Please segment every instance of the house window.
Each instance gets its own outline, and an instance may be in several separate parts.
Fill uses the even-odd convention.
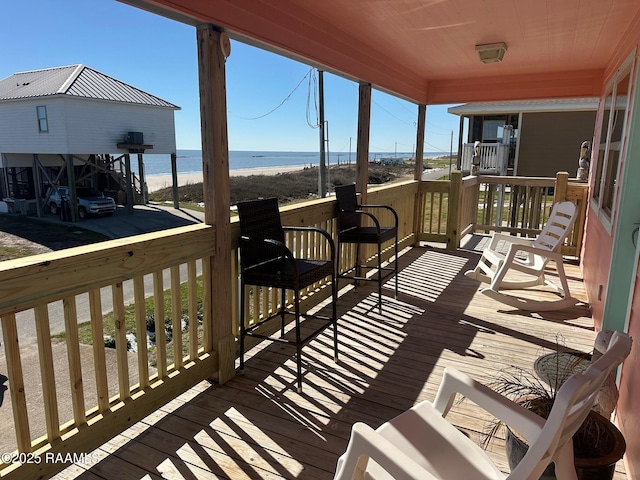
[[[610,86],[607,91],[604,102],[604,106],[601,124],[600,137],[598,144],[598,154],[595,167],[594,178],[593,199],[600,203],[603,167],[605,158],[607,134],[609,127],[610,110],[611,108],[613,95],[612,86]]]
[[[483,124],[483,142],[490,141],[494,142],[502,138],[502,135],[499,136],[499,131],[505,124],[505,122],[501,120],[485,120]]]
[[[48,126],[47,117],[46,106],[37,106],[36,109],[37,109],[37,113],[38,123],[39,132],[48,132]]]
[[[610,230],[613,223],[616,201],[620,161],[625,140],[630,92],[631,88],[631,74],[633,70],[632,58],[627,60],[614,76],[607,88],[603,103],[603,110],[596,162],[592,192],[592,205],[605,226]]]

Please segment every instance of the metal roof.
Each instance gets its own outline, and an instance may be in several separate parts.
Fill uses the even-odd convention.
[[[74,65],[37,70],[16,73],[0,81],[0,101],[5,100],[27,99],[59,95],[69,96],[134,104],[155,106],[176,109],[180,107],[102,73],[84,65],[78,64]]]
[[[448,113],[462,116],[467,115],[514,113],[577,111],[597,111],[599,99],[595,97],[587,97],[585,98],[536,99],[535,100],[490,102],[473,102],[448,108]]]

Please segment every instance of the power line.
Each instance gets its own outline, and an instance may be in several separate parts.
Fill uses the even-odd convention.
[[[254,117],[247,117],[237,116],[240,118],[246,120],[255,120],[263,118],[273,113],[285,104],[293,94],[300,86],[307,77],[313,71],[312,67],[303,77],[293,90],[274,108],[266,113],[262,115]]]
[[[319,117],[318,96],[317,83],[316,70],[312,68],[312,73],[309,77],[308,88],[307,92],[306,115],[306,119],[307,123],[310,128],[319,128],[320,124]],[[313,90],[313,106],[315,110],[315,122],[311,122],[311,111],[310,106],[312,101],[311,96]]]
[[[403,123],[410,126],[416,126],[417,124],[415,121],[411,122],[409,122],[395,115],[385,108],[379,103],[372,98],[371,99],[371,103],[375,104],[389,115],[402,123]],[[352,85],[356,88],[358,88],[358,85],[352,81]],[[395,100],[398,100],[394,98],[396,97],[391,97]]]
[[[393,99],[401,106],[406,110],[411,113],[415,113],[406,105],[406,101],[405,103],[401,102],[398,98],[392,96]]]
[[[389,111],[383,107],[379,103],[372,99],[372,103],[374,103],[375,104],[389,115],[393,117],[397,120],[407,125],[411,126],[415,126],[417,122],[408,122],[405,120],[400,118]]]
[[[451,131],[450,129],[448,133],[436,133],[429,131],[428,134],[430,136],[435,135],[450,136],[450,131]]]
[[[443,149],[435,146],[427,142],[424,142],[425,145],[430,147],[431,148],[435,150],[433,151],[437,151],[439,152],[444,151]]]

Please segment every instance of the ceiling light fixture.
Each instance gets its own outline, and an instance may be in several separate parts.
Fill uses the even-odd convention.
[[[506,43],[502,42],[495,43],[476,45],[475,48],[478,53],[480,60],[484,63],[494,63],[501,62],[507,49]]]

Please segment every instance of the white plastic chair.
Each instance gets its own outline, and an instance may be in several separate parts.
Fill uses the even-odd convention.
[[[576,205],[572,201],[556,202],[545,226],[536,239],[528,239],[494,232],[489,246],[484,251],[475,269],[467,271],[464,275],[490,285],[488,288],[481,289],[482,293],[500,302],[522,310],[535,311],[557,310],[570,307],[578,303],[577,299],[571,297],[564,270],[562,256],[559,250],[571,230],[577,215]],[[523,298],[505,294],[500,290],[511,289],[520,289],[544,284],[553,287],[562,297],[557,300],[541,301]],[[544,270],[550,259],[556,263],[560,286],[545,278]],[[515,270],[526,274],[530,277],[522,280],[504,280],[509,270]],[[501,240],[508,244],[506,254],[499,251]]]
[[[363,423],[354,424],[346,452],[339,459],[334,480],[360,479],[431,480],[490,480],[537,480],[549,463],[554,462],[558,480],[577,480],[574,464],[572,437],[587,416],[601,385],[613,369],[617,367],[631,351],[631,338],[620,332],[615,332],[607,352],[585,371],[571,376],[559,390],[548,420],[542,418],[455,369],[446,368],[434,402],[423,401],[375,430]],[[479,446],[444,418],[453,404],[456,393],[460,393],[499,419],[523,436],[530,446],[522,460],[509,475],[502,473]]]

